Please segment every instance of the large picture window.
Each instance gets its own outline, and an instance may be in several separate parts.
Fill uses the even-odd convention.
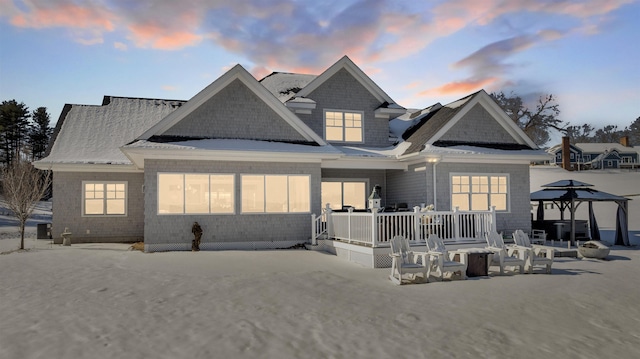
[[[158,176],[158,214],[230,214],[234,213],[234,186],[235,176],[227,174],[191,174],[169,173],[160,173]]]
[[[82,211],[84,216],[124,216],[128,213],[126,212],[127,202],[127,182],[92,182],[86,181],[82,183],[83,187],[83,207]]]
[[[479,175],[455,174],[451,176],[451,202],[452,208],[458,207],[461,210],[488,210],[491,206],[495,206],[497,211],[508,211],[508,201],[509,187],[508,176],[503,174],[487,174]]]
[[[363,131],[362,112],[329,111],[325,111],[325,136],[327,141],[352,142],[363,142]]]
[[[242,213],[303,213],[310,212],[310,177],[307,175],[242,175],[241,180],[242,206]]]
[[[321,185],[321,198],[323,208],[328,203],[330,204],[330,208],[334,210],[339,210],[346,206],[354,207],[356,209],[365,209],[367,200],[367,191],[366,193],[367,182],[363,180],[353,180],[349,181],[335,180],[324,180]]]

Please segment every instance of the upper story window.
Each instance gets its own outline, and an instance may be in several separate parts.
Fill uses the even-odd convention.
[[[362,112],[355,112],[339,111],[325,110],[325,138],[327,141],[350,142],[363,142],[363,116]]]
[[[120,182],[112,181],[106,182],[102,181],[98,182],[94,181],[83,181],[83,201],[82,216],[126,216],[127,198],[127,181]]]

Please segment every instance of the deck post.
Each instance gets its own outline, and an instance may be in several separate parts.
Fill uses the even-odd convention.
[[[325,214],[326,224],[327,239],[332,238],[333,229],[332,218],[332,210],[329,203],[327,203],[326,206],[324,214]]]
[[[372,232],[372,241],[371,243],[373,248],[377,247],[378,243],[378,227],[377,223],[378,221],[377,210],[373,207],[371,211],[372,215],[372,218],[371,223],[372,229],[371,234]]]
[[[453,219],[454,229],[453,227],[455,241],[459,241],[460,237],[460,223],[461,225],[460,218],[459,208],[460,207],[456,206],[453,211]]]
[[[414,240],[416,243],[422,240],[420,226],[421,228],[420,207],[418,206],[414,206],[413,225],[414,236]]]
[[[349,243],[350,243],[352,238],[351,233],[351,225],[352,215],[354,208],[355,207],[349,207],[348,210],[348,230],[347,234],[349,239]]]
[[[315,213],[312,213],[311,216],[312,221],[311,232],[311,245],[315,246],[316,244],[317,246],[317,239],[316,235],[317,231],[316,226],[316,217]]]
[[[491,214],[491,231],[497,233],[496,207],[495,206],[491,206],[490,212]]]

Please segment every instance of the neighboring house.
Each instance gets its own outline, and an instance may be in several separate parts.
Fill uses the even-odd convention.
[[[394,208],[434,203],[436,210],[486,210],[495,205],[498,229],[530,229],[529,162],[548,158],[515,124],[483,90],[454,102],[413,111],[401,107],[346,56],[318,76],[274,73],[259,81],[238,64],[188,101],[129,98],[106,96],[101,106],[66,105],[59,119],[47,157],[34,164],[40,169],[53,169],[53,232],[56,237],[67,227],[76,241],[145,241],[145,251],[184,250],[191,249],[191,226],[196,220],[204,230],[201,249],[281,248],[309,241],[313,214],[320,214],[325,203],[338,210],[346,206],[365,209],[368,195],[377,184],[383,206]]]
[[[578,164],[582,165],[584,162],[582,149],[573,144],[569,144],[569,148],[570,164],[572,168],[577,168]],[[552,159],[557,166],[562,166],[563,151],[562,150],[562,144],[558,144],[549,148],[547,152],[554,157]]]
[[[627,139],[623,137],[620,143],[579,143],[570,145],[570,161],[573,168],[588,169],[613,169],[637,167],[640,166],[640,155],[637,149],[628,145]],[[557,144],[546,151],[555,156],[555,163],[562,166],[562,144]]]

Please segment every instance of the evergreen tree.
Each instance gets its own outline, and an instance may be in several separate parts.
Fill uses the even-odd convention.
[[[53,130],[50,126],[50,117],[47,111],[46,107],[40,107],[32,112],[32,123],[29,130],[29,143],[31,147],[31,151],[32,161],[42,158],[46,150]]]
[[[30,115],[27,107],[23,102],[19,103],[15,100],[3,101],[0,105],[0,128],[2,129],[0,133],[0,147],[3,152],[2,162],[5,162],[9,167],[15,158],[19,158],[21,152],[26,142]]]

